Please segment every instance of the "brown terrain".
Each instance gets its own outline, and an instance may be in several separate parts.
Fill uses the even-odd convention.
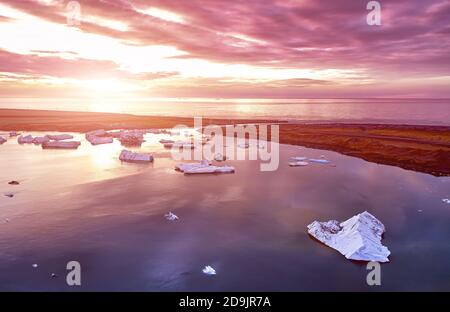
[[[205,118],[202,125],[214,124],[218,125],[254,123],[280,123],[280,143],[305,146],[313,148],[331,150],[344,154],[364,159],[371,162],[396,166],[406,169],[431,174],[435,176],[450,176],[450,127],[441,126],[396,125],[374,124],[301,124],[285,123],[273,120],[215,119]],[[39,131],[55,131],[84,132],[99,129],[111,130],[116,129],[149,128],[168,128],[179,125],[193,126],[193,118],[145,116],[139,116],[127,114],[49,111],[0,109],[0,130]]]

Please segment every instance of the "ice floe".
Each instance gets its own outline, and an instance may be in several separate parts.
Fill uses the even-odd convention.
[[[309,162],[317,163],[322,164],[326,164],[330,163],[330,161],[325,159],[309,159]]]
[[[45,149],[77,149],[81,143],[78,141],[48,141],[50,142],[46,142],[42,143],[42,148]]]
[[[159,142],[162,144],[171,144],[175,143],[175,141],[166,139],[161,139]]]
[[[127,150],[122,150],[120,154],[119,158],[121,161],[130,162],[153,162],[153,158],[154,159],[152,155],[148,153],[140,153],[134,152]]]
[[[179,217],[171,212],[168,213],[164,215],[166,219],[170,221],[174,221],[179,220]]]
[[[48,142],[51,140],[47,137],[49,136],[45,136],[41,137],[34,137],[32,141],[32,143],[37,144],[35,145],[40,145],[46,142]]]
[[[46,135],[50,140],[57,141],[69,140],[75,138],[72,135],[68,134],[57,134],[53,135]]]
[[[226,156],[225,156],[220,153],[219,153],[214,156],[214,160],[219,162],[224,161],[226,160]]]
[[[105,130],[101,129],[97,130],[86,133],[85,136],[86,140],[90,142],[93,145],[108,144],[113,143],[113,137],[108,134]]]
[[[29,144],[33,143],[33,139],[34,139],[32,135],[24,135],[26,136],[21,135],[17,138],[17,142],[20,144]]]
[[[216,273],[215,269],[210,266],[205,266],[202,271],[204,274],[209,275],[216,275]]]
[[[20,133],[15,131],[11,131],[10,133],[9,131],[9,136],[12,137],[14,137],[20,135]]]
[[[304,161],[308,159],[307,157],[290,157],[290,160],[293,161]]]
[[[180,171],[187,175],[192,174],[203,174],[224,173],[233,173],[235,172],[235,168],[230,166],[215,166],[211,165],[211,163],[207,161],[203,161],[199,163],[185,163],[179,164],[175,166],[176,170]]]
[[[6,192],[8,193],[4,193],[4,196],[11,198],[14,197],[14,193]]]
[[[445,198],[441,200],[443,201],[441,202],[448,204],[450,204],[450,199],[446,198]]]
[[[135,130],[123,130],[120,132],[119,139],[122,145],[127,146],[141,146],[141,144],[145,141],[144,138],[144,134],[147,132],[144,130],[137,129]]]
[[[1,136],[0,137],[0,144],[2,144],[8,141],[7,140],[7,139]]]
[[[390,255],[389,249],[381,244],[382,235],[385,231],[384,225],[376,218],[371,214],[365,211],[341,223],[335,220],[324,222],[315,221],[308,225],[308,233],[315,238],[326,245],[338,251],[348,259],[366,261],[389,262],[388,256]]]
[[[288,162],[289,166],[294,167],[302,166],[306,166],[310,163],[303,161],[290,161]]]

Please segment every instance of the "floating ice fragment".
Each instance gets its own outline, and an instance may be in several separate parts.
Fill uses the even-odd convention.
[[[7,140],[7,139],[1,136],[0,137],[0,144],[2,144],[8,141]]]
[[[15,196],[13,195],[15,194],[11,193],[7,192],[9,193],[4,193],[4,196],[11,198]]]
[[[307,157],[290,157],[290,160],[293,161],[304,161],[308,159]]]
[[[381,244],[382,235],[385,231],[384,225],[371,214],[365,211],[341,223],[335,220],[324,222],[315,221],[308,225],[308,233],[315,238],[326,245],[338,251],[348,259],[366,261],[389,262],[388,256],[390,255],[389,249]]]
[[[441,200],[443,201],[441,202],[448,204],[450,204],[450,199],[446,198],[445,198]]]
[[[130,162],[153,162],[153,157],[151,154],[145,153],[137,153],[127,150],[122,150],[120,154],[119,158],[121,161]]]
[[[226,160],[226,156],[225,156],[220,153],[219,153],[214,156],[214,160],[219,162],[224,161]]]
[[[326,164],[330,163],[330,161],[325,159],[309,159],[309,161],[315,163]]]
[[[179,219],[179,217],[171,212],[168,213],[164,215],[167,220],[171,221],[175,221]]]
[[[42,137],[34,137],[32,143],[37,144],[35,145],[40,145],[44,143],[48,142],[51,140],[46,136]]]
[[[159,142],[162,144],[171,144],[175,143],[175,141],[166,139],[161,139]]]
[[[42,148],[45,149],[77,149],[81,143],[78,141],[48,141],[50,142],[46,142],[42,143]]]
[[[33,137],[30,135],[25,135],[27,136],[20,135],[17,139],[18,143],[21,144],[28,144],[33,143]]]
[[[37,268],[38,266],[38,264],[32,264],[32,265],[33,268]]]
[[[17,181],[13,180],[7,183],[10,185],[17,185],[21,184]]]
[[[68,134],[57,134],[55,135],[47,135],[48,139],[55,141],[59,141],[73,139],[74,137],[72,135]]]
[[[108,144],[113,142],[113,137],[108,134],[105,130],[101,129],[97,130],[86,133],[85,136],[86,140],[90,142],[93,145]]]
[[[288,162],[289,166],[293,167],[302,166],[306,166],[310,163],[303,161],[292,161]]]
[[[210,266],[205,266],[202,271],[204,274],[209,275],[216,275],[216,273],[215,269]]]

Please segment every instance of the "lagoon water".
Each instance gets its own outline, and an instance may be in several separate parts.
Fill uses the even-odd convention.
[[[389,123],[440,125],[450,126],[450,99],[149,99],[138,101],[120,98],[100,98],[96,97],[91,99],[46,99],[20,98],[16,99],[0,98],[0,108],[60,110],[129,113],[142,115],[192,117],[235,118],[258,118],[292,120],[308,122],[325,122],[329,121],[338,122]]]
[[[450,291],[450,206],[440,200],[450,197],[450,178],[438,177],[373,163],[332,152],[281,144],[279,170],[261,173],[258,161],[225,161],[236,168],[236,174],[187,176],[173,170],[175,162],[157,141],[165,135],[148,134],[141,150],[155,153],[155,162],[149,165],[122,163],[117,158],[122,148],[118,142],[108,145],[92,146],[83,139],[79,150],[43,150],[37,145],[18,145],[13,138],[0,147],[0,193],[13,192],[14,198],[0,196],[0,290],[72,290],[213,291],[248,291],[359,290],[366,291],[389,290]],[[371,287],[366,284],[367,271],[364,263],[353,262],[308,236],[306,226],[314,220],[344,220],[366,209],[386,225],[387,232],[382,242],[392,251],[391,262],[381,266],[382,273],[381,286]],[[73,260],[81,262],[82,286],[78,288],[66,286],[66,263]],[[336,165],[311,164],[306,167],[288,167],[287,161],[292,155],[319,158],[322,154]],[[216,276],[204,276],[201,268],[209,264],[218,271]],[[175,222],[167,221],[163,215],[171,210],[181,218]],[[21,185],[7,185],[10,180],[19,180]]]

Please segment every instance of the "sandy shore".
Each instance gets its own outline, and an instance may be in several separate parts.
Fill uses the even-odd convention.
[[[450,176],[450,127],[440,126],[429,126],[370,124],[280,124],[280,143],[289,144],[336,151],[343,154],[361,158],[371,162],[396,166],[437,176]],[[37,131],[59,131],[82,132],[98,129],[169,128],[182,124],[188,126],[193,126],[193,118],[141,116],[126,114],[75,112],[28,110],[0,109],[0,130]],[[218,125],[242,123],[280,123],[276,120],[215,119],[205,118],[202,125],[214,124]]]

